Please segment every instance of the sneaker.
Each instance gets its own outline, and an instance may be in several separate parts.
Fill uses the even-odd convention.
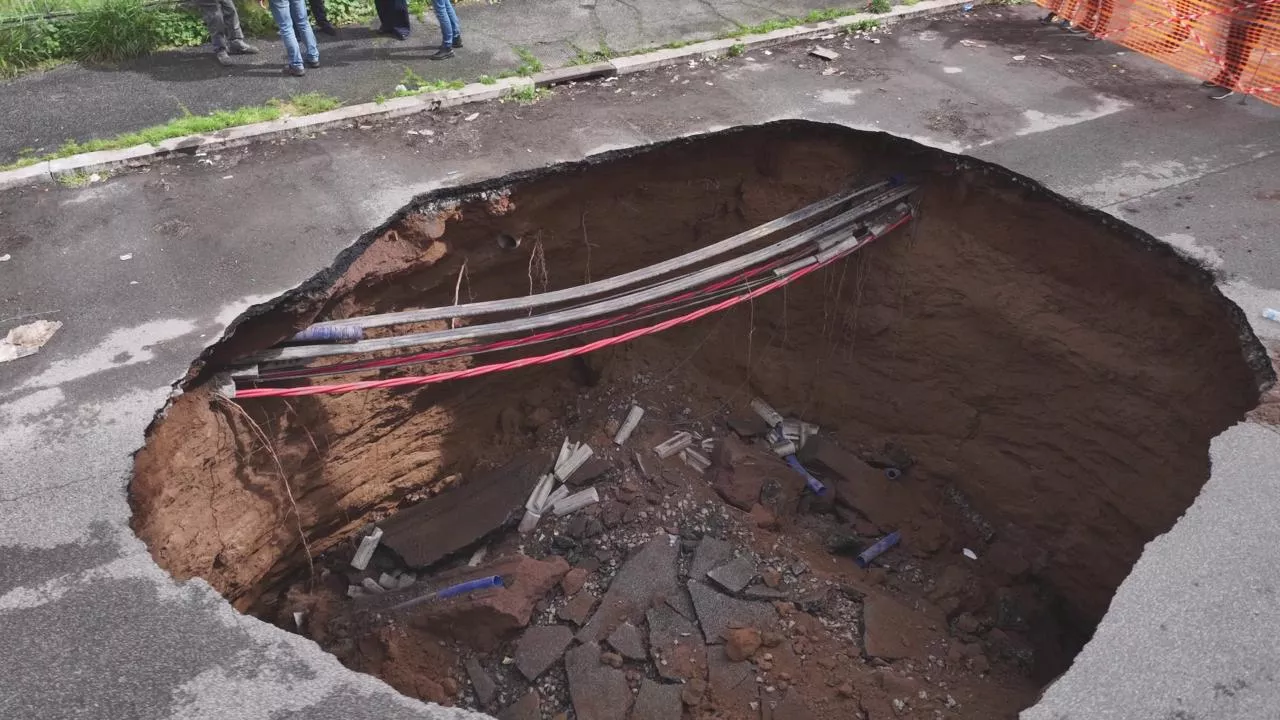
[[[258,54],[259,50],[255,47],[248,44],[242,40],[234,40],[230,42],[230,53],[239,55],[240,54],[249,55],[254,54]]]
[[[1211,94],[1210,98],[1214,100],[1222,100],[1233,96],[1235,93],[1231,88],[1222,88],[1220,87],[1218,92]]]
[[[1047,15],[1040,19],[1040,23],[1044,25],[1050,25],[1055,22],[1056,16],[1054,12],[1049,12]]]
[[[337,30],[335,26],[328,22],[319,24],[318,29],[320,32],[330,36],[337,36]]]
[[[227,51],[224,49],[215,51],[215,59],[217,63],[223,66],[230,66],[234,64]]]
[[[312,60],[308,60],[304,61],[305,68],[313,68],[311,69],[320,68],[321,64],[319,59]]]
[[[282,70],[283,74],[295,77],[303,77],[306,73],[305,69],[301,66],[286,65]]]
[[[446,46],[442,46],[433,54],[428,58],[431,60],[442,60],[452,58],[454,54],[452,47]]]
[[[406,41],[409,36],[409,32],[401,30],[392,30],[391,35],[400,41]]]
[[[452,48],[456,49],[460,49],[464,47],[462,37],[461,35],[456,35],[452,40]]]

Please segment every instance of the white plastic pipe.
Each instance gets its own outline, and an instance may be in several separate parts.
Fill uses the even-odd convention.
[[[593,454],[593,449],[583,442],[563,464],[555,469],[555,474],[561,481],[565,481],[585,463]]]
[[[633,405],[614,438],[614,443],[619,446],[623,445],[628,439],[637,426],[644,414],[644,409],[637,405]]]
[[[383,534],[382,528],[375,528],[371,534],[362,539],[356,553],[351,562],[352,567],[358,570],[365,570]]]
[[[541,514],[527,510],[518,527],[518,532],[522,534],[527,534],[533,531],[541,520]]]
[[[552,511],[557,516],[562,516],[573,512],[584,507],[597,503],[599,500],[598,491],[593,487],[591,487],[565,498],[553,506]]]
[[[756,397],[751,400],[750,405],[752,409],[763,419],[770,428],[775,428],[783,422],[783,418],[774,408],[761,398]]]
[[[692,436],[687,432],[682,431],[677,433],[671,438],[654,448],[654,452],[663,460],[678,452],[690,446],[692,442]]]

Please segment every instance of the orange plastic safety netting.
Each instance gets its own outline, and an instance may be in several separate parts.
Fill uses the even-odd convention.
[[[1280,0],[1037,0],[1038,4],[1074,25],[1095,35],[1149,56],[1189,74],[1241,93],[1254,95],[1270,103],[1280,105]]]

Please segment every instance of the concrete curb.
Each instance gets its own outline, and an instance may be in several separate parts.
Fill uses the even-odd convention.
[[[56,180],[61,175],[109,170],[143,161],[148,158],[245,145],[252,142],[322,130],[353,121],[394,118],[450,107],[493,100],[525,87],[540,87],[607,76],[637,73],[677,64],[689,59],[726,55],[735,47],[741,47],[744,52],[842,31],[870,20],[883,24],[909,18],[927,17],[970,4],[981,4],[989,0],[924,0],[914,5],[900,5],[883,14],[859,13],[832,20],[737,38],[707,40],[675,48],[619,57],[606,61],[547,70],[528,77],[507,78],[491,84],[474,83],[457,90],[447,90],[391,99],[381,103],[364,103],[306,116],[292,117],[230,128],[205,135],[192,135],[120,149],[79,154],[0,172],[0,190]]]

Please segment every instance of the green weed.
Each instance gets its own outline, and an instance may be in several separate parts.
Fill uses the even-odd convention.
[[[741,43],[736,43],[728,49],[727,54],[730,57],[738,57],[743,55],[746,50],[745,45]]]
[[[888,0],[870,0],[866,10],[873,13],[880,14],[890,12],[892,9],[892,3]]]
[[[53,152],[39,156],[26,156],[0,168],[0,170],[17,168],[40,162],[88,152],[117,149],[144,144],[155,144],[171,138],[194,134],[204,134],[233,127],[274,120],[286,115],[297,116],[313,114],[333,109],[341,105],[340,100],[318,93],[297,94],[284,101],[274,100],[259,106],[249,106],[231,110],[216,111],[205,115],[187,113],[166,123],[109,138],[93,139],[81,142],[69,140]]]
[[[478,78],[478,82],[485,85],[492,85],[497,84],[498,80],[497,78],[487,75],[482,75]]]
[[[542,71],[544,67],[542,63],[528,48],[518,47],[514,48],[515,53],[520,60],[520,64],[514,72],[517,75],[526,77]]]
[[[528,85],[512,89],[502,97],[502,102],[511,101],[526,105],[535,103],[542,99],[551,95],[553,92],[545,88],[539,88],[532,85]]]
[[[594,51],[588,51],[572,45],[577,54],[567,62],[570,65],[585,65],[609,60],[619,55],[605,43],[601,42],[598,49]]]

